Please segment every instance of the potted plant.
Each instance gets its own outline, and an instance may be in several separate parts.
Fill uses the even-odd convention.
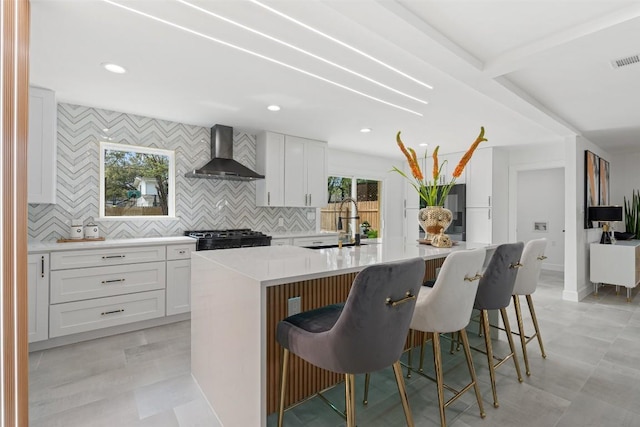
[[[367,221],[365,221],[360,224],[361,235],[366,236],[367,236],[369,231],[371,227],[370,223]]]

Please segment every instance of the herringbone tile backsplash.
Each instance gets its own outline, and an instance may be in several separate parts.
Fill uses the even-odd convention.
[[[126,238],[181,235],[184,230],[203,229],[247,228],[263,231],[311,231],[315,229],[315,220],[307,220],[307,213],[316,210],[301,208],[264,208],[255,206],[255,183],[185,178],[187,171],[204,165],[210,159],[210,130],[206,128],[82,106],[60,103],[58,107],[57,148],[57,205],[31,204],[28,210],[28,223],[29,239],[33,241],[47,241],[68,237],[71,218],[81,218],[86,223],[93,220],[100,228],[101,235],[110,238]],[[176,163],[176,220],[151,220],[139,219],[123,221],[113,220],[99,221],[99,142],[108,140],[117,143],[174,150]],[[256,136],[234,129],[234,159],[255,170]],[[278,227],[278,218],[283,218],[285,227]]]

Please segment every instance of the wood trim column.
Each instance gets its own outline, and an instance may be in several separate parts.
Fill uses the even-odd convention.
[[[0,46],[2,70],[0,76],[0,231],[0,338],[2,342],[0,379],[1,383],[1,426],[28,426],[28,393],[27,262],[27,172],[28,95],[29,73],[28,63],[29,51],[29,0],[2,0],[0,11]]]

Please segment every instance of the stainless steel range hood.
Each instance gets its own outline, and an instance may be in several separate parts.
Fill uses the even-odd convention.
[[[215,124],[211,129],[211,155],[212,159],[206,164],[200,168],[184,174],[186,178],[191,178],[218,179],[247,181],[259,179],[264,179],[264,175],[260,175],[233,159],[233,129],[232,127]]]

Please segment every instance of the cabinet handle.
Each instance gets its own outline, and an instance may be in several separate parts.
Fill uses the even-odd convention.
[[[109,256],[102,256],[102,259],[106,259],[121,258],[125,258],[125,255],[111,255]]]
[[[321,241],[313,241],[312,244],[314,245],[318,245],[324,243]]]
[[[488,206],[491,206],[491,196],[488,196]]]
[[[491,217],[491,209],[489,209],[488,212],[488,218],[490,221]]]
[[[181,250],[180,249],[179,254],[184,254],[187,252],[185,250]]]
[[[45,260],[43,255],[41,258],[41,277],[44,278],[45,276],[44,267],[45,269]]]
[[[122,309],[117,309],[119,310],[115,310],[103,312],[102,311],[101,316],[103,316],[118,313],[124,312],[126,310]]]
[[[106,280],[100,282],[103,284],[114,283],[119,282],[123,282],[125,281],[124,277],[123,279],[118,279]]]
[[[270,192],[268,192],[267,195],[267,205],[271,206],[270,205]]]

